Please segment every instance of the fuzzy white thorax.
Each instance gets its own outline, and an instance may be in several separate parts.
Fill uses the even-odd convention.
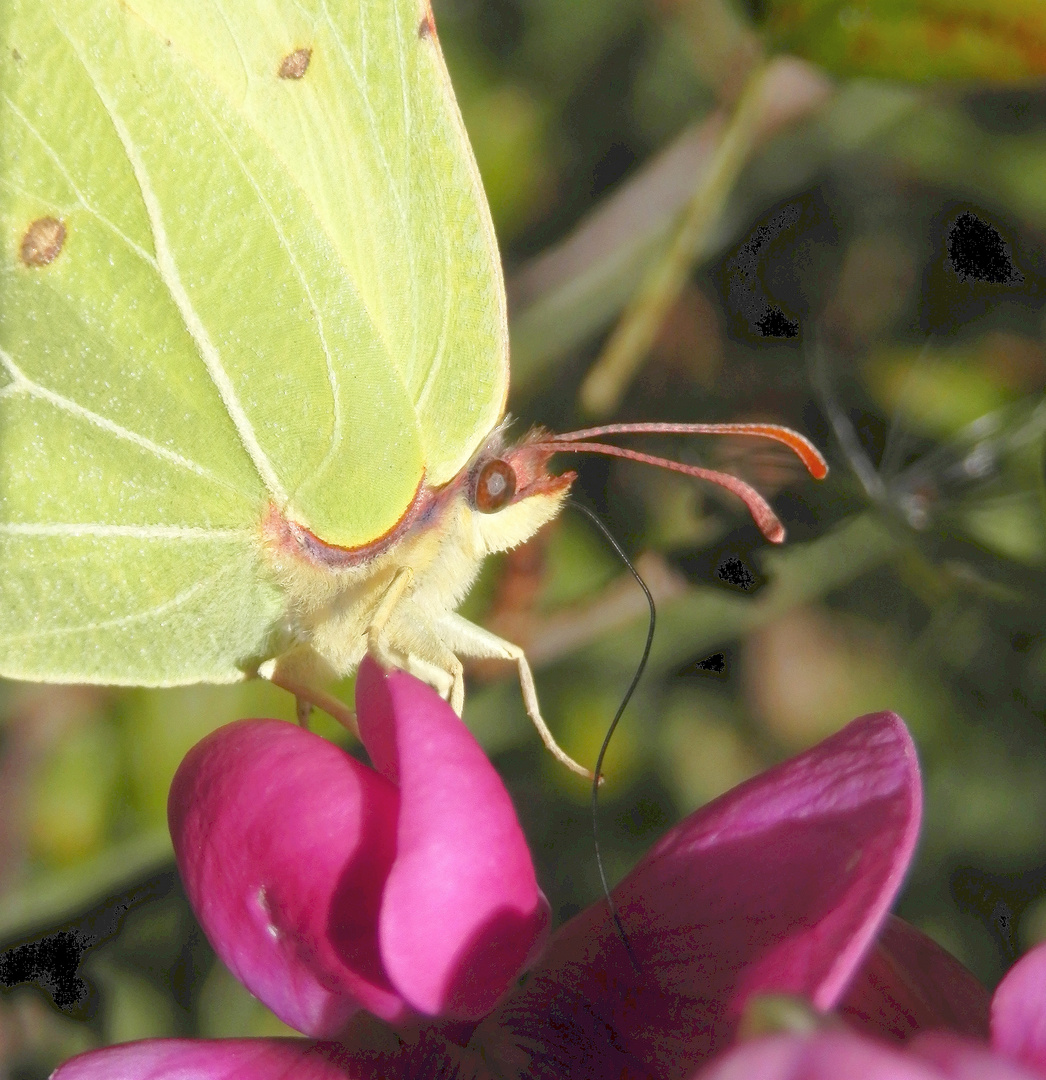
[[[368,633],[374,614],[402,568],[409,567],[413,574],[412,586],[395,607],[382,633],[388,652],[408,670],[423,669],[426,664],[451,674],[454,643],[448,642],[442,625],[464,600],[488,554],[515,548],[558,514],[566,496],[566,489],[534,492],[492,513],[480,513],[472,507],[466,485],[459,483],[434,512],[369,560],[350,566],[327,566],[268,536],[264,545],[268,562],[287,598],[286,623],[297,645],[277,662],[308,683],[352,674],[368,649]]]

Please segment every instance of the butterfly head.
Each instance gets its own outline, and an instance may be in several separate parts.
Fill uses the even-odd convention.
[[[568,472],[557,475],[549,471],[548,464],[554,452],[544,443],[548,436],[542,429],[536,429],[514,445],[506,445],[503,427],[498,427],[468,468],[464,477],[465,494],[474,531],[483,548],[489,553],[508,549],[528,538],[560,511],[576,474]]]

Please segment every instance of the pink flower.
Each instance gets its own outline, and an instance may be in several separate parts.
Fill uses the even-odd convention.
[[[191,750],[175,775],[169,799],[169,822],[179,868],[194,910],[217,953],[239,980],[287,1023],[310,1036],[331,1037],[361,1008],[397,1024],[417,1014],[475,1020],[489,1012],[546,937],[549,912],[509,796],[483,752],[450,708],[432,691],[404,672],[385,674],[370,661],[361,667],[357,687],[358,723],[376,769],[368,768],[328,741],[285,722],[245,720],[217,730]]]
[[[187,758],[172,790],[172,831],[190,897],[218,952],[248,986],[301,1030],[333,1040],[156,1040],[93,1052],[61,1066],[54,1080],[295,1079],[330,1080],[440,1076],[686,1078],[733,1045],[746,1004],[764,992],[798,994],[822,1012],[839,1006],[865,960],[911,859],[920,820],[920,786],[914,748],[901,720],[889,712],[862,718],[808,752],[744,784],[686,819],[656,845],[613,893],[639,967],[637,972],[601,900],[561,927],[526,980],[503,998],[502,991],[540,939],[545,913],[514,818],[487,822],[487,803],[507,808],[507,796],[489,780],[489,766],[446,704],[409,676],[363,667],[356,699],[365,740],[383,777],[374,776],[336,749],[286,725],[255,721],[233,725],[200,744]],[[358,1016],[344,1025],[359,1004],[383,1021]],[[873,992],[862,1007],[890,1009]],[[501,877],[508,880],[508,899],[495,888]]]
[[[838,1010],[853,1029],[901,1043],[922,1030],[949,1030],[984,1039],[988,1037],[990,997],[986,988],[953,957],[925,935],[892,915],[879,932],[874,949],[851,984]]]
[[[979,998],[967,976],[954,981],[938,966],[939,956],[926,968],[926,956],[911,953],[897,964],[889,981],[904,985],[903,995],[917,983],[937,997],[937,1008],[944,1006],[953,1021],[948,1030],[921,1030],[899,1046],[848,1031],[824,1030],[802,1035],[775,1035],[736,1046],[697,1074],[696,1080],[835,1080],[841,1076],[851,1080],[1042,1080],[1046,1075],[1046,946],[1038,946],[1019,961],[1000,983],[990,1003],[990,1033],[978,1008],[971,1008]],[[931,988],[931,968],[936,976],[944,976]],[[908,928],[904,932],[912,943],[917,932]],[[889,997],[893,992],[886,983],[879,983]]]

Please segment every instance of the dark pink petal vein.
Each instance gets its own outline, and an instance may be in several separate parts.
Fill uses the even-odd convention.
[[[580,1067],[575,1047],[596,1047],[597,1058],[583,1061],[593,1075],[687,1077],[707,1055],[728,1046],[747,999],[760,992],[796,993],[826,1011],[834,1006],[863,959],[896,894],[911,857],[919,827],[921,798],[915,749],[901,719],[890,712],[862,717],[812,750],[747,782],[689,817],[666,836],[613,892],[641,970],[635,972],[603,904],[588,908],[555,934],[545,960],[520,992],[482,1023],[476,1034],[513,1068],[545,1075],[539,1063],[557,1062],[562,1071]]]

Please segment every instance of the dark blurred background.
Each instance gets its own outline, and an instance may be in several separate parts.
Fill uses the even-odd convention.
[[[898,909],[992,985],[1023,950],[1046,937],[1046,522],[1043,503],[1046,91],[1021,46],[1046,35],[1046,15],[1031,16],[1019,41],[1002,2],[948,38],[918,4],[722,4],[704,0],[438,0],[438,29],[490,199],[505,262],[511,304],[516,431],[538,422],[560,431],[603,420],[777,421],[806,432],[829,456],[831,475],[818,485],[783,448],[746,439],[654,440],[634,444],[735,473],[767,495],[789,530],[784,546],[770,546],[730,495],[628,462],[580,459],[577,490],[637,562],[659,600],[659,629],[650,667],[610,749],[600,820],[609,875],[616,881],[669,825],[741,780],[823,738],[863,712],[891,708],[904,715],[919,745],[927,797],[922,842]],[[216,963],[182,896],[164,827],[167,784],[185,750],[208,730],[243,715],[293,716],[293,701],[267,685],[150,692],[0,684],[0,997],[0,1077],[41,1078],[63,1057],[89,1046],[160,1034],[251,1034],[286,1030]],[[590,522],[569,510],[549,531],[486,569],[466,612],[523,645],[534,659],[544,713],[569,753],[591,762],[640,655],[646,627],[643,597]],[[558,921],[599,897],[586,786],[546,755],[525,716],[511,667],[473,668],[465,717],[493,756],[515,798]],[[626,327],[649,323],[650,348],[620,350],[613,329],[627,306]],[[342,740],[333,723],[317,717],[320,732]],[[670,287],[649,284],[668,265]]]

